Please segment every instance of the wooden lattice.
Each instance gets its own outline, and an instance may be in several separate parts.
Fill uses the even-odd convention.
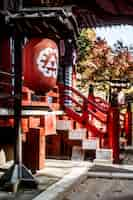
[[[38,4],[43,5],[44,5],[48,7],[49,7],[53,6],[51,7],[56,6],[62,6],[64,2],[64,0],[33,0],[33,3],[37,5],[40,5]]]
[[[17,0],[4,0],[0,2],[0,9],[5,10],[16,10],[20,7],[20,3],[22,3]]]

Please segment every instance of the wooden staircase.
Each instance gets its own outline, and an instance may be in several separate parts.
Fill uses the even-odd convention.
[[[75,127],[68,129],[68,136],[69,140],[77,141],[78,139],[81,143],[80,146],[81,150],[89,150],[95,150],[99,160],[100,156],[102,156],[108,158],[109,162],[113,162],[113,153],[114,149],[111,148],[110,143],[110,127],[109,123],[111,107],[108,103],[101,98],[99,97],[90,96],[87,98],[74,88],[60,84],[59,85],[60,95],[61,95],[60,99],[60,103],[67,116],[68,116],[70,120],[72,120],[77,123],[80,124],[80,128],[75,128]],[[121,125],[119,129],[119,135],[121,131],[124,127],[124,114],[120,114],[120,120],[119,124]],[[72,103],[68,105],[67,104],[68,99]],[[71,92],[72,93],[64,92],[70,90]]]

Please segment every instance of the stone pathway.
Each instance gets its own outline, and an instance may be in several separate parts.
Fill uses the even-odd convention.
[[[77,162],[65,160],[54,160],[50,159],[52,160],[46,160],[45,168],[42,170],[38,171],[36,175],[34,176],[36,180],[37,180],[39,184],[37,189],[20,189],[17,193],[13,193],[9,192],[0,191],[0,200],[32,200],[37,197],[41,193],[47,191],[50,187],[54,187],[54,185],[58,184],[59,181],[63,180],[64,176],[69,176],[73,170],[74,171],[78,169],[84,168],[84,164],[86,167],[89,166],[89,162]],[[5,165],[5,166],[2,167],[6,169],[13,163],[11,161],[11,163]],[[1,175],[4,173],[2,172],[0,174]],[[68,184],[69,186],[69,183]]]
[[[68,192],[62,200],[103,200],[133,200],[133,181],[131,180],[126,180],[112,179],[90,178],[88,179],[79,185],[76,185],[72,190]]]
[[[33,189],[29,188],[30,189],[25,188],[25,189],[20,188],[18,192],[16,193],[0,191],[0,200],[19,200],[17,199],[22,200],[31,200],[37,196],[42,192],[44,191],[50,186],[60,180],[60,178],[59,177],[49,176],[45,174],[46,175],[42,174],[37,174],[35,177],[35,179],[38,181],[39,185],[38,183],[38,187],[37,189]]]
[[[20,190],[15,194],[10,192],[6,192],[0,191],[0,200],[45,200],[43,199],[50,200],[107,200],[133,200],[133,180],[124,180],[116,179],[96,178],[87,176],[88,170],[96,172],[95,171],[99,170],[99,166],[94,165],[92,162],[86,161],[81,161],[59,160],[46,160],[45,169],[38,171],[36,175],[34,176],[37,180],[39,182],[38,189],[26,189]],[[124,154],[129,158],[128,163],[124,158],[124,164],[130,164],[128,167],[125,165],[126,169],[133,170],[133,159],[132,153]],[[107,170],[113,170],[112,167],[107,167],[101,165],[100,168],[103,172]],[[129,171],[121,170],[122,174]],[[84,179],[80,178],[80,173],[83,178],[84,175]],[[5,168],[9,168],[9,165],[6,165]],[[124,165],[121,165],[123,169]],[[84,172],[82,175],[82,171]]]

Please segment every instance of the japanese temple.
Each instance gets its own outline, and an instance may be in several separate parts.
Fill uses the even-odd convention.
[[[119,112],[114,103],[109,104],[99,97],[94,97],[92,88],[89,89],[88,98],[84,97],[79,91],[75,89],[76,75],[74,57],[77,47],[76,41],[81,29],[85,27],[102,27],[123,24],[133,25],[133,4],[132,0],[106,0],[102,1],[98,0],[90,1],[59,0],[55,1],[35,0],[28,1],[24,0],[2,0],[0,3],[0,22],[1,26],[0,37],[0,131],[0,148],[6,153],[6,161],[14,160],[14,164],[0,180],[0,185],[7,187],[14,184],[11,177],[16,176],[16,181],[31,182],[36,185],[33,176],[27,169],[30,169],[34,173],[38,170],[45,168],[45,158],[62,158],[71,159],[73,150],[75,146],[80,148],[83,152],[91,150],[102,149],[109,149],[109,156],[112,163],[119,163],[119,128],[120,124],[119,116]],[[121,114],[121,120],[128,139],[128,145],[131,145],[131,125],[130,125],[132,118],[131,107],[128,103],[126,115]],[[102,130],[91,123],[93,117],[98,121],[103,124]],[[79,108],[80,112],[76,112],[75,108]]]

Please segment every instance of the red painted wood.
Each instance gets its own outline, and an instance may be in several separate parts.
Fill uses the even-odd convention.
[[[119,133],[120,129],[119,124],[119,111],[117,107],[110,107],[109,111],[108,120],[108,132],[109,142],[109,146],[113,151],[113,162],[115,163],[119,163],[119,155],[120,151],[119,146]]]
[[[54,113],[52,114],[45,115],[40,117],[40,127],[44,127],[45,135],[51,135],[56,134],[56,116]]]
[[[127,142],[127,145],[131,145],[132,143],[132,114],[130,106],[127,110],[127,112],[125,114],[125,128],[124,126],[125,130]]]
[[[27,134],[27,140],[25,144],[23,146],[23,161],[26,166],[33,171],[39,170],[43,168],[44,168],[45,164],[45,140],[44,129],[42,128],[30,128],[28,133]]]

